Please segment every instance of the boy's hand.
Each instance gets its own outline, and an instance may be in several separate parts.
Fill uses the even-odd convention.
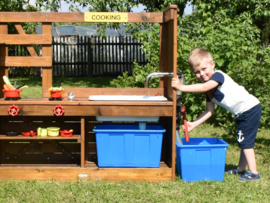
[[[194,122],[188,122],[187,120],[187,124],[188,132],[191,132],[195,127],[196,126],[192,123]],[[182,125],[183,132],[185,132],[185,127],[186,126]]]
[[[177,89],[181,91],[182,84],[181,83],[178,77],[178,75],[176,78],[172,78],[171,85],[174,89]]]

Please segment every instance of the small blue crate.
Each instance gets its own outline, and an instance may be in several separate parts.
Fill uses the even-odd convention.
[[[181,177],[183,181],[189,182],[194,181],[206,180],[221,181],[224,179],[224,175],[226,156],[226,152],[229,144],[222,140],[218,138],[190,138],[190,142],[185,142],[185,138],[182,138],[183,146],[176,143],[176,147],[177,155],[176,154],[177,162],[177,170]]]
[[[102,125],[97,125],[93,130],[96,134],[96,143],[97,149],[98,167],[131,167],[158,168],[160,164],[163,134],[166,130],[159,126],[153,126],[147,125],[145,130],[140,130],[138,125]]]

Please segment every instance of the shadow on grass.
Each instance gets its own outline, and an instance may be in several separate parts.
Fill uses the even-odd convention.
[[[12,84],[14,84],[14,81],[17,80],[17,86],[18,86],[24,83],[26,85],[30,87],[35,86],[40,86],[41,88],[42,84],[42,78],[40,77],[26,77],[28,78],[24,77],[26,78],[22,77],[17,77],[15,78],[10,78],[11,85]]]
[[[237,165],[229,164],[225,164],[225,172],[229,170],[233,169],[237,167]]]
[[[259,137],[258,139],[258,136],[255,140],[255,149],[258,145],[259,146],[269,147],[270,145],[270,139],[263,138]],[[236,138],[224,138],[223,140],[229,144],[233,146],[238,146],[238,142],[237,142]]]
[[[61,86],[66,87],[87,87],[91,88],[104,87],[110,87],[110,82],[116,77],[91,77],[93,78],[85,77],[74,77],[70,78],[54,77],[53,80],[53,87],[58,86],[59,81],[61,80]]]

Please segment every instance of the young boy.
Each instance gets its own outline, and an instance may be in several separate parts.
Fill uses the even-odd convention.
[[[178,78],[173,78],[171,84],[172,87],[182,92],[206,93],[206,109],[194,122],[187,122],[188,131],[191,131],[212,116],[215,108],[215,104],[216,104],[228,110],[235,115],[235,120],[238,125],[237,134],[237,139],[241,152],[238,167],[228,171],[225,173],[232,174],[239,174],[243,176],[237,181],[252,181],[260,179],[256,164],[254,149],[253,149],[261,115],[261,106],[259,100],[247,92],[243,86],[240,86],[236,83],[226,74],[221,71],[214,71],[215,63],[211,55],[207,50],[200,48],[195,48],[190,54],[188,59],[190,68],[191,68],[198,80],[202,81],[203,83],[188,85],[182,85]],[[246,165],[248,165],[249,171],[245,171]]]

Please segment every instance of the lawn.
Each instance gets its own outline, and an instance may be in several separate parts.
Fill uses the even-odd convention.
[[[124,181],[120,182],[100,181],[96,180],[72,182],[58,182],[53,180],[43,181],[30,180],[28,181],[0,181],[0,202],[54,202],[244,202],[270,202],[270,175],[269,171],[270,167],[270,150],[269,129],[260,129],[257,136],[255,148],[258,170],[262,178],[259,181],[253,182],[240,183],[236,181],[240,176],[229,175],[225,174],[222,182],[211,181],[189,182],[183,182],[177,173],[175,182],[168,181],[159,183]],[[190,137],[221,137],[224,132],[222,128],[215,127],[209,124],[203,124],[190,133]],[[226,140],[230,145],[227,151],[225,170],[228,170],[237,166],[239,155],[239,149],[236,143],[236,138],[231,138],[230,140]],[[84,86],[92,86],[97,85],[98,81],[93,83],[84,79]],[[27,81],[29,88],[38,86],[36,80],[33,84]],[[66,81],[63,79],[63,85],[65,88]],[[57,79],[53,84],[57,84]],[[74,81],[70,83],[77,84]],[[22,79],[19,84],[24,81]]]
[[[111,81],[116,78],[112,77],[94,77],[90,79],[91,78],[85,77],[78,77],[70,78],[54,77],[53,80],[53,87],[57,87],[59,82],[60,81],[61,81],[61,85],[63,88],[70,87],[82,87],[97,88],[99,87],[106,88],[110,87],[110,81]],[[12,85],[13,83],[14,85],[14,81],[17,80],[17,86],[22,85],[20,84],[24,84],[29,87],[27,88],[23,88],[21,93],[20,94],[21,98],[42,98],[42,78],[40,77],[26,77],[28,78],[23,77],[20,77],[16,78],[9,78]]]
[[[260,180],[256,182],[252,182],[240,183],[236,181],[240,176],[228,175],[224,175],[224,181],[220,182],[212,181],[188,182],[183,182],[177,173],[175,182],[166,182],[156,183],[124,181],[118,183],[114,182],[93,180],[89,181],[67,182],[58,182],[53,180],[49,180],[45,182],[33,180],[25,181],[0,181],[0,202],[54,202],[244,202],[263,202],[268,203],[270,199],[270,177],[269,168],[270,170],[269,130],[259,130],[255,150],[256,151],[258,168],[261,176]],[[208,124],[204,124],[193,131],[189,137],[212,137],[212,135],[218,136],[222,135],[223,130],[212,126]],[[236,166],[238,161],[239,151],[236,141],[231,142],[227,152],[226,163],[226,170]]]

